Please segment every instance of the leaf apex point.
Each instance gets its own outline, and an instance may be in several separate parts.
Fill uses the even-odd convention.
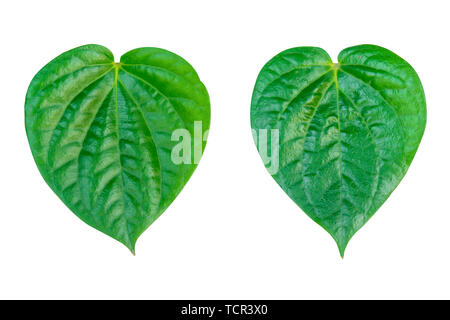
[[[121,241],[123,245],[125,245],[134,257],[136,254],[135,247],[136,241],[132,241],[131,239],[128,241]]]
[[[342,259],[344,259],[345,252],[348,242],[343,242],[341,241],[337,242],[337,244],[338,247],[339,253]]]
[[[136,256],[136,253],[134,245],[133,246],[129,245],[131,246],[127,246],[133,256]]]

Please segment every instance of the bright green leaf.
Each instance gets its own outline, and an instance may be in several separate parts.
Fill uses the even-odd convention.
[[[333,63],[328,54],[320,48],[308,47],[293,48],[282,52],[269,61],[260,72],[253,93],[251,109],[251,123],[260,153],[272,176],[285,192],[315,221],[331,234],[337,243],[342,257],[350,239],[381,206],[404,177],[420,143],[426,125],[426,104],[422,85],[415,71],[407,62],[387,49],[371,45],[362,45],[344,49],[339,55],[337,64]]]
[[[164,211],[177,196],[194,171],[206,143],[206,135],[210,122],[210,103],[206,89],[190,64],[176,54],[158,48],[143,48],[132,50],[121,57],[120,63],[115,63],[113,55],[107,48],[97,45],[86,45],[63,53],[48,64],[33,78],[27,93],[25,107],[26,130],[33,156],[44,179],[61,200],[80,218],[88,224],[123,243],[133,252],[138,238]],[[190,140],[185,142],[194,147],[192,153],[182,163],[172,160],[172,151],[180,142],[181,135],[173,137],[174,132],[184,129]]]

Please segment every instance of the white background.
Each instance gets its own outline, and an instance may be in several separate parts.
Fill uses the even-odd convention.
[[[0,7],[1,50],[0,183],[0,298],[108,298],[191,299],[410,298],[450,298],[449,125],[450,13],[448,1],[261,1],[81,1],[2,1]],[[199,167],[180,195],[166,211],[139,239],[135,257],[121,244],[86,225],[67,209],[44,182],[35,166],[25,135],[23,106],[27,87],[35,73],[49,61],[66,50],[88,43],[102,44],[114,52],[117,60],[125,51],[144,46],[162,47],[179,54],[196,68],[211,97],[212,119],[208,144]],[[421,78],[427,96],[428,120],[424,138],[407,175],[388,200],[350,242],[343,261],[332,238],[288,198],[267,173],[252,141],[249,115],[251,94],[258,72],[269,59],[282,50],[297,46],[321,46],[335,59],[342,48],[363,43],[377,44],[392,50],[412,64]]]

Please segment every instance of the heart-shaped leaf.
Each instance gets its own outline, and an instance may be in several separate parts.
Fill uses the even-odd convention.
[[[337,64],[333,63],[328,54],[322,49],[313,47],[300,47],[283,51],[268,62],[258,76],[252,99],[251,112],[251,123],[257,146],[266,166],[278,184],[309,216],[331,234],[337,243],[342,257],[349,241],[356,231],[362,227],[384,202],[404,177],[420,143],[426,125],[426,104],[422,85],[415,71],[407,62],[387,49],[372,45],[362,45],[344,49],[339,55]]]
[[[86,223],[123,243],[133,252],[136,241],[142,232],[163,213],[180,192],[194,171],[203,151],[210,122],[210,105],[208,93],[195,71],[184,59],[168,51],[156,48],[143,48],[132,50],[121,57],[120,63],[115,63],[113,55],[107,48],[97,45],[86,45],[63,53],[48,64],[34,77],[28,89],[25,105],[26,130],[33,156],[42,175],[50,187],[73,212]]]

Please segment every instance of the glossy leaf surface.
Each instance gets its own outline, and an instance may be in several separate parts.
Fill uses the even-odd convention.
[[[193,68],[182,58],[168,51],[155,48],[142,48],[133,50],[122,56],[119,63],[115,63],[112,53],[104,47],[97,45],[86,45],[63,53],[48,64],[33,78],[27,93],[25,107],[26,130],[32,152],[37,165],[46,182],[67,206],[86,223],[123,243],[133,252],[137,238],[153,222],[158,218],[177,196],[196,168],[196,162],[176,164],[171,160],[171,150],[180,141],[173,141],[172,134],[176,129],[186,129],[194,138],[194,121],[201,121],[200,142],[201,152],[204,147],[203,134],[208,130],[210,121],[210,105],[207,91]]]
[[[387,49],[371,45],[362,45],[344,49],[339,55],[337,64],[333,63],[328,54],[322,49],[313,47],[300,47],[283,51],[268,62],[259,74],[252,97],[251,114],[251,126],[258,135],[262,131],[276,130],[279,137],[279,153],[277,170],[271,173],[278,184],[310,217],[330,233],[337,243],[342,256],[349,240],[368,220],[386,200],[405,175],[420,143],[426,125],[426,104],[422,85],[415,71],[407,62]],[[267,143],[267,154],[277,152],[271,143]]]

